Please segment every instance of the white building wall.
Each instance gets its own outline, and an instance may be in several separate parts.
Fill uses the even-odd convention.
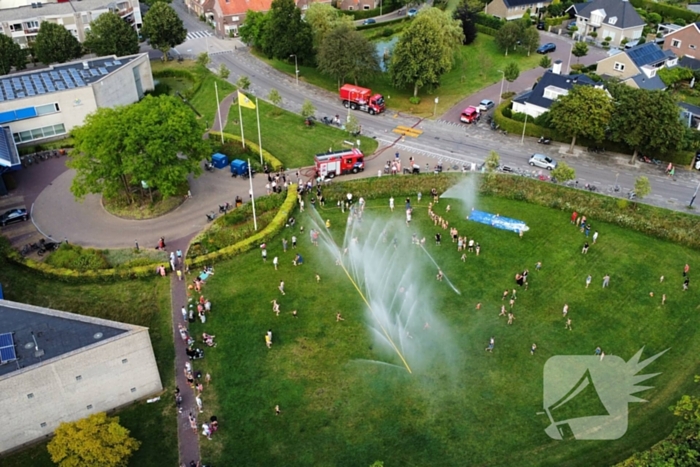
[[[98,82],[93,84],[95,98],[98,107],[113,107],[121,105],[127,105],[138,101],[142,96],[138,96],[133,69],[137,69],[141,80],[141,84],[143,92],[154,89],[154,86],[150,64],[146,54],[128,63],[127,65],[105,77]]]
[[[98,412],[107,411],[163,391],[162,385],[147,328],[140,328],[128,334],[115,337],[95,346],[79,350],[45,363],[12,373],[0,378],[0,411],[3,415],[3,421],[0,425],[0,453],[51,434],[61,422],[74,421]]]
[[[523,113],[535,118],[544,113],[548,111],[549,109],[544,108],[527,103],[523,103],[513,102],[512,109],[513,113]]]

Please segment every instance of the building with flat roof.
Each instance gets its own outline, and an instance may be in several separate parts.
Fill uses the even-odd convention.
[[[3,421],[0,425],[0,453],[7,452],[50,435],[60,423],[74,421],[98,412],[107,411],[159,393],[163,389],[147,328],[8,301],[0,299],[0,411],[3,415]]]
[[[155,89],[149,59],[147,53],[124,57],[105,57],[53,66],[42,70],[19,73],[0,77],[0,126],[9,126],[13,141],[17,144],[32,143],[62,136],[70,132],[73,127],[81,125],[87,115],[102,107],[112,107],[134,103],[143,98],[146,91]]]
[[[0,5],[0,33],[7,35],[24,48],[28,47],[35,40],[42,22],[46,21],[62,25],[82,43],[85,39],[85,34],[90,28],[90,23],[103,13],[111,11],[117,13],[137,30],[141,29],[142,17],[138,0],[52,0],[48,1],[26,0],[1,0]]]

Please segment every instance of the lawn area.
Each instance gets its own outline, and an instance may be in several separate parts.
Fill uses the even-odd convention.
[[[181,62],[173,61],[165,62],[152,60],[151,65],[154,75],[161,71],[170,70],[185,70],[193,74],[197,82],[191,81],[181,77],[156,77],[155,79],[163,82],[171,87],[171,95],[178,91],[183,93],[196,84],[200,86],[190,100],[191,105],[202,115],[203,122],[208,129],[213,123],[217,108],[215,84],[218,83],[218,90],[219,102],[223,101],[225,97],[235,90],[235,86],[229,82],[220,78],[208,70],[200,66],[194,60],[185,60]]]
[[[314,155],[326,152],[330,149],[337,150],[351,147],[343,142],[358,140],[344,131],[318,122],[310,128],[304,124],[304,119],[299,115],[280,109],[265,101],[259,99],[262,147],[282,161],[286,168],[296,168],[314,165]],[[258,144],[258,129],[255,110],[242,108],[244,138]],[[238,107],[234,105],[230,110],[225,131],[240,136],[240,131]],[[372,138],[360,136],[361,149],[365,155],[371,155],[377,149],[378,143]],[[318,119],[324,115],[317,115]]]
[[[507,56],[498,48],[493,37],[478,33],[476,41],[468,46],[461,47],[455,59],[455,64],[450,72],[442,76],[439,88],[434,90],[424,87],[418,92],[422,102],[416,106],[407,101],[412,95],[412,89],[397,89],[392,85],[388,74],[384,73],[371,81],[359,81],[359,85],[368,87],[384,96],[389,108],[394,111],[409,111],[420,116],[432,116],[434,107],[434,98],[439,97],[438,114],[442,114],[464,98],[500,80],[503,75],[497,70],[503,70],[507,63],[515,61],[519,65],[521,72],[538,66],[541,57],[535,53],[528,57],[524,51],[518,51]],[[314,68],[300,65],[300,79],[337,94],[337,82]],[[255,51],[256,56],[277,69],[293,76],[295,72],[294,63],[268,59]]]
[[[106,284],[72,285],[41,278],[0,258],[0,282],[3,286],[6,298],[10,300],[149,327],[149,331],[162,381],[168,396],[174,390],[174,377],[173,373],[174,357],[170,311],[169,280],[153,279]],[[176,414],[170,397],[164,397],[162,401],[153,404],[139,403],[117,413],[123,426],[131,430],[131,435],[143,443],[133,457],[129,465],[136,467],[156,467],[177,465],[178,457]],[[2,467],[48,467],[56,465],[50,461],[45,442],[1,460]]]
[[[377,228],[373,234],[359,234],[359,241],[377,245],[366,257],[367,268],[386,285],[368,298],[374,303],[400,302],[402,293],[418,293],[408,326],[394,338],[414,372],[409,374],[394,351],[386,351],[366,324],[373,323],[352,283],[323,246],[311,247],[308,234],[314,225],[308,212],[296,213],[297,225],[282,232],[286,239],[299,235],[299,248],[283,252],[280,237],[268,241],[268,258],[281,257],[278,271],[255,250],[216,266],[216,275],[208,281],[205,292],[215,306],[206,324],[193,324],[194,334],[205,332],[216,335],[218,346],[207,351],[202,370],[211,373],[213,393],[207,397],[221,425],[212,442],[202,441],[204,460],[218,466],[236,458],[237,465],[334,466],[366,466],[379,459],[389,466],[593,466],[611,465],[667,436],[676,421],[667,408],[683,394],[698,393],[692,377],[697,372],[698,334],[698,287],[681,292],[683,264],[700,267],[700,253],[589,218],[600,236],[587,255],[580,254],[585,236],[569,223],[568,213],[491,197],[477,199],[476,208],[525,221],[531,229],[523,236],[464,220],[467,208],[456,200],[442,199],[434,211],[481,245],[480,257],[470,253],[464,263],[445,230],[441,247],[432,239],[437,229],[428,218],[426,197],[416,207],[410,229],[405,226],[402,200],[397,200],[398,209],[391,214],[388,200],[369,201],[361,226]],[[554,441],[543,432],[550,422],[543,412],[543,367],[554,355],[593,355],[596,346],[627,361],[644,346],[643,359],[670,347],[669,351],[640,373],[662,373],[643,384],[654,387],[638,394],[649,403],[629,403],[629,429],[622,438],[612,441]],[[342,243],[346,218],[329,198],[319,216],[330,221],[334,241]],[[499,314],[503,289],[518,288],[512,327]],[[528,267],[529,289],[516,287],[513,276]],[[567,302],[574,330],[565,330],[561,307]],[[409,241],[413,233],[426,238],[425,253]],[[272,328],[274,346],[267,350],[262,336]],[[291,262],[298,251],[306,262],[296,268]],[[483,351],[492,335],[496,339],[493,353]],[[274,298],[282,305],[279,317],[271,311]],[[610,288],[600,288],[604,274],[611,275]],[[445,273],[446,281],[435,281],[438,266]],[[286,296],[276,291],[279,281],[284,279]],[[594,276],[591,288],[584,288],[587,274]],[[386,319],[383,324],[391,329],[397,319]],[[531,343],[537,343],[537,353],[530,355]],[[398,238],[398,249],[392,249],[392,237]],[[661,294],[668,294],[667,304],[661,305]],[[341,312],[345,321],[336,322],[336,312]],[[279,404],[281,415],[275,416],[274,407]],[[594,407],[589,400],[579,408]]]

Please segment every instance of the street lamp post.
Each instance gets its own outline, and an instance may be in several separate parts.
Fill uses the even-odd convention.
[[[698,193],[698,191],[700,188],[700,182],[699,182],[694,193],[694,194],[691,199],[689,205],[689,207],[692,207]]]
[[[295,66],[296,84],[298,87],[299,83],[299,73],[297,56],[296,54],[292,54],[291,53],[290,58],[293,57],[295,58]]]
[[[434,101],[435,105],[434,110],[434,116],[438,115],[437,114],[437,107],[439,100],[439,99],[437,96]]]
[[[567,70],[567,74],[571,74],[571,59],[573,52],[573,48],[576,42],[575,40],[571,45],[570,52],[568,58]]]
[[[501,70],[497,70],[497,71],[502,73],[503,74],[501,86],[498,103],[500,105],[501,103],[503,91],[503,89],[505,78],[505,72]]]
[[[524,139],[526,128],[528,115],[526,112],[526,115],[524,123],[522,135],[521,140],[521,144],[524,144]]]

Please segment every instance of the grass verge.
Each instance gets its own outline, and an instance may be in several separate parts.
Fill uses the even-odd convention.
[[[44,279],[0,258],[0,279],[7,299],[92,316],[135,324],[148,327],[160,374],[167,396],[174,390],[174,356],[170,313],[169,280],[147,279],[107,284],[75,285]],[[128,465],[136,467],[156,467],[177,465],[178,453],[176,426],[176,412],[168,396],[156,404],[137,403],[118,412],[122,425],[131,430],[131,435],[143,442]],[[28,449],[0,460],[2,467],[54,467],[46,450],[46,443],[41,443]]]
[[[456,350],[449,361],[439,361],[427,371],[412,374],[360,360],[380,360],[364,321],[364,305],[351,284],[322,247],[309,246],[308,233],[312,226],[306,214],[297,214],[297,226],[306,226],[296,250],[282,251],[281,237],[291,238],[291,229],[268,244],[268,258],[281,257],[278,272],[254,250],[217,266],[216,276],[207,285],[207,295],[216,306],[206,325],[195,324],[194,333],[206,332],[217,335],[218,346],[208,351],[204,371],[211,373],[221,428],[212,442],[202,443],[205,460],[216,464],[235,458],[238,465],[368,465],[379,459],[390,465],[590,466],[611,464],[648,447],[669,433],[676,421],[667,408],[684,393],[697,393],[692,377],[698,366],[690,356],[700,351],[697,327],[693,325],[699,308],[697,288],[682,292],[681,265],[699,263],[700,253],[590,218],[601,237],[586,256],[580,253],[585,236],[569,223],[569,213],[491,197],[480,197],[478,208],[526,221],[530,228],[524,237],[464,220],[467,209],[455,200],[442,200],[434,209],[461,232],[481,243],[481,256],[469,255],[465,263],[443,229],[442,246],[431,240],[437,229],[427,217],[426,199],[416,208],[411,228],[393,226],[389,234],[409,239],[412,233],[427,237],[426,250],[462,294],[457,296],[445,282],[435,282],[435,265],[424,256],[424,274],[406,280],[423,283],[430,295],[435,321],[444,321],[444,340],[453,342]],[[672,348],[643,373],[662,372],[648,384],[655,387],[640,394],[648,404],[629,404],[629,426],[625,437],[609,442],[563,442],[551,440],[543,431],[550,423],[542,414],[543,366],[553,355],[591,355],[597,346],[626,360],[644,346],[644,357]],[[514,287],[513,274],[530,268],[530,289],[519,289],[513,326],[498,316],[503,289]],[[402,209],[390,214],[387,199],[369,200],[364,223],[374,216],[385,226],[392,219],[404,226]],[[330,199],[320,215],[331,222],[336,242],[342,242],[346,220]],[[419,346],[422,333],[437,332],[438,326],[426,331],[420,322],[409,328]],[[574,330],[565,330],[561,310],[564,303],[569,305]],[[272,327],[275,338],[271,351],[264,347],[263,334]],[[306,259],[302,267],[293,267],[291,261],[297,251]],[[278,318],[271,310],[271,299],[280,300],[282,313]],[[495,352],[483,352],[490,336],[496,336]],[[285,297],[275,291],[280,280],[286,281]],[[609,289],[600,285],[604,274],[612,276]],[[585,288],[586,275],[593,275],[593,286]],[[346,321],[337,323],[334,314],[341,311]],[[539,346],[534,356],[528,352],[533,341]],[[283,411],[279,417],[273,413],[277,403]],[[661,294],[668,294],[667,304],[661,306]],[[542,261],[542,271],[535,271],[536,262]],[[298,309],[299,318],[292,318],[290,311]]]
[[[437,111],[439,116],[463,99],[479,90],[498,82],[502,77],[500,71],[510,62],[516,62],[522,71],[537,67],[540,58],[536,53],[529,56],[522,50],[512,52],[506,57],[496,44],[493,37],[478,33],[476,40],[470,45],[461,47],[455,58],[455,63],[451,71],[442,76],[440,80],[440,87],[432,90],[425,86],[418,92],[422,102],[416,106],[407,101],[412,95],[412,89],[398,89],[393,86],[388,74],[384,73],[371,81],[359,81],[359,85],[368,87],[385,96],[388,107],[394,111],[410,112],[422,116],[432,116],[434,109],[434,97],[439,97]],[[306,66],[300,66],[300,79],[334,93],[338,93],[338,84],[334,79],[321,73],[317,69]],[[252,51],[256,56],[278,70],[293,76],[295,72],[294,64],[274,59],[268,59],[257,51]]]

